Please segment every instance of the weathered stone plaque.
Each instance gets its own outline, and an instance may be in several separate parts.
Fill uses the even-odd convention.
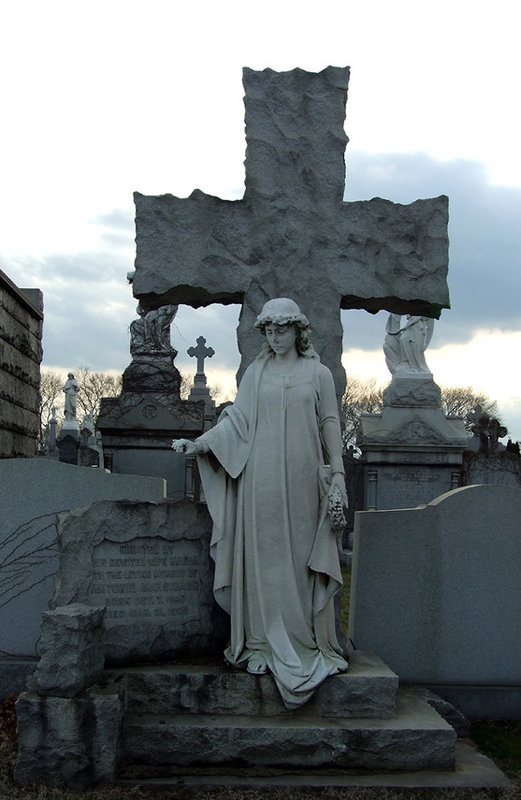
[[[141,538],[131,542],[119,543],[105,540],[93,549],[93,571],[94,577],[89,600],[107,606],[106,619],[117,624],[163,623],[173,628],[182,628],[192,608],[199,603],[199,566],[200,556],[198,543],[182,541],[153,540],[149,538]]]
[[[227,617],[213,599],[213,565],[209,552],[211,521],[205,506],[179,501],[158,502],[104,501],[60,517],[58,538],[60,563],[51,603],[55,607],[75,602],[106,608],[104,642],[105,656],[111,663],[185,658],[196,655],[212,654],[224,648],[227,632]]]

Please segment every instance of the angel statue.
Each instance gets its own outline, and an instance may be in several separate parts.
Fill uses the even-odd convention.
[[[428,317],[422,316],[407,315],[405,324],[401,326],[402,315],[390,313],[388,319],[383,347],[386,363],[391,373],[426,373],[431,374],[426,362],[424,353],[431,340],[434,326],[434,320]]]

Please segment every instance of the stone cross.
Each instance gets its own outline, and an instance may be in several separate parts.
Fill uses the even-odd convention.
[[[187,351],[189,356],[197,358],[197,374],[204,374],[204,361],[206,357],[212,357],[215,353],[212,347],[206,347],[206,339],[201,336],[197,338],[197,347],[190,347]]]
[[[244,70],[247,151],[245,192],[243,200],[227,201],[195,191],[187,198],[135,195],[137,248],[133,292],[147,310],[166,304],[186,304],[196,307],[217,303],[242,303],[237,339],[242,358],[239,376],[257,354],[263,341],[252,325],[266,300],[283,295],[295,300],[310,320],[314,347],[334,375],[338,395],[342,395],[346,377],[341,365],[342,339],[340,309],[363,308],[374,313],[383,308],[394,313],[438,317],[442,308],[448,307],[447,270],[448,259],[447,198],[443,196],[402,205],[378,198],[369,201],[343,202],[345,175],[344,152],[347,139],[343,128],[349,69],[329,67],[316,74],[298,69],[286,72]]]

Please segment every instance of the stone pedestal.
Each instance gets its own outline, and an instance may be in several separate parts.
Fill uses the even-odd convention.
[[[398,689],[398,677],[376,657],[358,651],[353,654],[349,673],[328,678],[305,707],[290,713],[283,706],[271,676],[254,676],[222,667],[193,664],[122,668],[105,673],[103,684],[88,688],[84,694],[68,699],[23,693],[18,702],[20,747],[14,778],[20,783],[42,782],[51,785],[62,784],[83,789],[93,784],[124,779],[137,768],[149,776],[163,775],[169,767],[201,765],[217,767],[239,762],[244,766],[292,769],[425,770],[454,771],[456,732],[414,689]],[[94,723],[89,731],[84,724],[87,708]],[[69,724],[58,729],[57,721],[62,717]],[[62,752],[68,757],[63,764]]]
[[[398,675],[376,656],[357,650],[351,653],[349,671],[326,678],[308,703],[292,712],[286,709],[271,675],[253,675],[223,666],[221,653],[228,633],[214,607],[209,549],[211,522],[205,506],[167,501],[152,503],[125,501],[97,503],[60,516],[60,567],[49,613],[44,617],[42,662],[17,704],[19,747],[14,779],[19,783],[43,783],[81,789],[97,784],[135,780],[136,770],[153,780],[172,770],[203,766],[227,770],[230,764],[286,770],[443,771],[455,777],[456,734],[437,698],[431,700],[411,687],[399,688]],[[98,675],[104,657],[105,669]],[[65,660],[70,668],[60,669]]]
[[[205,430],[207,430],[215,424],[216,410],[215,403],[210,394],[205,373],[196,373],[193,386],[192,385],[188,400],[194,402],[199,401],[204,401],[205,411]]]
[[[462,418],[445,417],[441,405],[441,394],[430,373],[423,372],[394,377],[384,393],[384,409],[382,414],[367,414],[362,416],[358,444],[361,450],[364,476],[364,510],[408,508],[427,503],[436,497],[460,485],[463,452],[467,439]]]
[[[102,435],[105,466],[114,473],[154,476],[166,479],[168,498],[181,499],[185,493],[185,454],[174,453],[171,448],[172,438],[195,438],[204,432],[205,407],[203,402],[182,401],[179,397],[165,392],[142,391],[138,392],[123,392],[119,398],[106,398],[102,400],[97,426]]]
[[[123,374],[123,392],[118,398],[102,398],[96,429],[102,434],[104,464],[111,472],[160,477],[167,480],[167,495],[174,500],[185,497],[185,460],[183,454],[174,453],[171,449],[172,438],[197,438],[205,429],[205,403],[201,401],[184,401],[180,399],[180,375],[174,363],[177,352],[170,344],[170,325],[178,306],[163,306],[146,314],[138,308],[141,318],[132,322],[130,328],[131,336],[130,349],[132,361]]]

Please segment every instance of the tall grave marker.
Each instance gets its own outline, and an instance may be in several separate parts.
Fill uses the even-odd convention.
[[[180,397],[180,375],[174,363],[177,352],[170,343],[170,325],[177,311],[177,304],[167,304],[147,312],[139,303],[137,311],[139,318],[130,324],[130,352],[133,360],[123,373],[123,390],[120,397],[103,398],[96,426],[102,437],[105,463],[114,473],[155,476],[167,479],[167,493],[169,497],[179,499],[185,495],[185,458],[170,451],[172,438],[182,436],[193,438],[203,433],[205,408],[202,402],[182,401]]]
[[[434,381],[425,359],[425,351],[431,339],[434,322],[426,317],[409,315],[406,319],[390,313],[383,347],[387,365],[392,375],[392,381],[383,393],[383,411],[379,414],[362,414],[357,442],[361,449],[364,478],[364,510],[408,508],[426,503],[460,485],[462,456],[467,440],[463,418],[445,416],[442,408],[440,388]]]
[[[244,70],[246,121],[246,189],[242,201],[226,201],[195,190],[189,198],[135,194],[137,256],[132,288],[142,307],[150,310],[168,303],[182,303],[197,307],[217,303],[242,303],[238,334],[242,373],[258,352],[258,337],[252,325],[266,299],[285,295],[295,300],[310,318],[315,348],[334,376],[338,395],[342,395],[345,379],[341,363],[342,339],[340,309],[364,308],[373,313],[384,308],[399,314],[413,313],[436,317],[449,302],[446,280],[448,257],[447,198],[443,196],[402,205],[374,197],[371,201],[343,202],[345,176],[344,153],[347,138],[343,130],[349,69],[329,67],[316,74],[297,69],[287,72]]]
[[[211,358],[215,353],[214,348],[206,346],[206,339],[202,336],[197,337],[197,346],[188,348],[187,353],[190,357],[195,357],[197,360],[197,369],[192,387],[188,399],[194,401],[203,400],[205,404],[205,430],[213,426],[216,414],[215,403],[210,394],[205,373],[204,364],[206,358]]]

